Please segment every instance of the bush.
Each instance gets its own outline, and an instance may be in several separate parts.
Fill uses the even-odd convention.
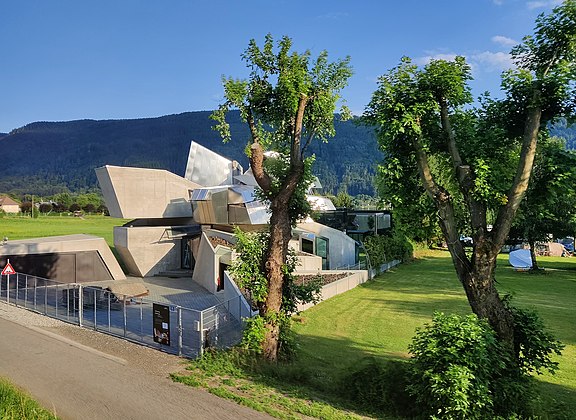
[[[407,389],[415,398],[424,415],[445,419],[469,419],[529,417],[533,415],[534,389],[530,372],[554,371],[557,365],[549,359],[551,353],[560,354],[562,345],[544,330],[543,324],[535,313],[509,307],[514,315],[517,346],[516,352],[498,339],[495,333],[485,320],[480,320],[474,315],[466,316],[435,314],[432,323],[418,330],[408,350],[413,354],[410,384]]]
[[[425,415],[448,419],[479,419],[493,417],[493,404],[490,387],[490,383],[495,367],[500,365],[499,355],[501,351],[495,334],[485,321],[481,321],[474,315],[463,317],[455,315],[448,316],[441,313],[435,313],[432,323],[418,330],[408,350],[413,354],[411,382],[407,389],[414,397]]]
[[[412,245],[405,235],[398,231],[394,231],[389,235],[384,235],[370,236],[365,239],[364,244],[372,266],[376,268],[387,262],[394,260],[399,260],[406,261],[413,258],[413,247]]]
[[[42,203],[41,205],[40,203],[39,209],[40,213],[46,214],[51,212],[53,209],[53,208],[52,204],[48,203]]]
[[[533,373],[541,374],[545,372],[554,373],[558,368],[558,363],[551,360],[551,354],[561,355],[564,345],[553,337],[546,329],[539,315],[534,311],[522,309],[512,306],[510,296],[506,296],[504,299],[506,307],[512,312],[514,319],[515,355],[522,373],[527,375]]]

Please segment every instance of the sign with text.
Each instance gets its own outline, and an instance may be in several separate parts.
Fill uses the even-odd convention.
[[[169,306],[153,303],[153,333],[154,341],[161,344],[170,346],[170,315]]]

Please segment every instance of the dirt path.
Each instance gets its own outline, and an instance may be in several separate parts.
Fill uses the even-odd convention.
[[[105,335],[65,324],[51,327],[25,326],[0,317],[0,374],[26,390],[44,406],[53,411],[63,419],[158,419],[162,418],[177,419],[262,419],[268,416],[219,398],[200,390],[172,382],[168,377],[169,373],[184,367],[182,359]]]

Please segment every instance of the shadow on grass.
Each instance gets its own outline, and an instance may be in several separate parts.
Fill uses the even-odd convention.
[[[211,359],[206,362],[200,360],[191,362],[191,373],[187,375],[172,375],[176,381],[203,387],[210,392],[279,418],[295,418],[302,416],[309,418],[356,418],[364,416],[386,419],[394,419],[403,418],[394,414],[393,410],[378,410],[368,404],[362,405],[350,396],[350,384],[346,382],[346,377],[356,369],[362,361],[370,359],[379,362],[403,360],[393,356],[379,356],[360,350],[355,342],[345,339],[333,339],[313,337],[297,337],[302,347],[297,358],[291,362],[282,362],[271,364],[255,358],[244,356],[238,357],[234,350],[221,353],[212,353]]]
[[[540,396],[539,406],[546,415],[545,419],[570,420],[574,419],[576,412],[576,390],[572,388],[568,387],[541,381],[536,378],[537,388],[539,392]]]
[[[389,353],[383,354],[359,349],[358,344],[348,339],[341,339],[307,336],[299,336],[298,341],[301,348],[296,359],[289,363],[280,363],[276,365],[261,364],[256,368],[257,376],[252,377],[254,381],[267,385],[286,395],[294,395],[301,399],[309,401],[322,401],[340,410],[353,412],[363,416],[374,416],[378,418],[399,418],[393,407],[387,410],[379,410],[370,405],[363,405],[351,398],[352,391],[346,379],[362,365],[366,360],[373,360],[377,363],[385,364],[386,362],[407,361],[407,353],[403,355]]]
[[[402,357],[396,354],[386,353],[377,354],[359,349],[359,344],[344,338],[328,338],[302,335],[297,338],[301,348],[299,357],[291,363],[280,363],[273,365],[262,362],[250,362],[244,365],[240,377],[249,379],[252,385],[248,386],[244,384],[231,392],[221,394],[233,399],[235,394],[247,399],[255,405],[236,399],[240,402],[279,417],[293,416],[298,414],[310,417],[325,418],[351,418],[355,415],[387,419],[397,419],[406,418],[399,409],[405,401],[398,404],[392,402],[383,408],[377,408],[382,400],[362,403],[352,398],[359,383],[347,382],[351,374],[358,371],[359,367],[366,366],[366,361],[371,360],[380,365],[407,361],[407,354]],[[576,393],[573,388],[535,380],[540,399],[534,401],[536,413],[541,419],[572,419],[576,409]],[[335,412],[320,411],[312,407],[317,403],[327,405],[339,411]],[[297,403],[282,402],[283,397],[298,401]],[[224,378],[222,384],[229,385],[234,382]],[[388,379],[392,387],[396,386],[394,379]],[[272,396],[270,389],[274,390],[276,396]],[[365,392],[369,392],[367,383]],[[398,388],[397,393],[402,394]]]

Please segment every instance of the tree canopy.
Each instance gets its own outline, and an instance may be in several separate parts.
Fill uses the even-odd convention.
[[[340,100],[340,91],[345,87],[352,72],[349,58],[329,62],[327,51],[322,51],[314,60],[309,51],[299,53],[292,51],[292,40],[284,35],[276,44],[269,33],[261,48],[253,38],[242,56],[249,70],[248,79],[223,78],[225,102],[211,115],[224,141],[231,140],[230,126],[226,121],[226,114],[233,109],[238,109],[250,132],[250,143],[247,152],[252,172],[259,187],[261,198],[268,202],[271,214],[269,226],[270,233],[261,269],[267,288],[265,296],[258,304],[260,315],[264,318],[266,331],[263,343],[263,355],[270,360],[277,360],[281,320],[284,315],[282,293],[284,287],[289,243],[292,227],[297,220],[308,213],[309,207],[305,193],[312,179],[310,171],[311,161],[306,155],[313,139],[326,141],[335,134],[334,125],[334,115]],[[345,118],[349,114],[344,106],[340,112]]]
[[[515,214],[528,187],[539,137],[546,132],[548,123],[558,117],[573,115],[575,105],[576,55],[576,1],[568,0],[548,15],[541,14],[536,21],[534,34],[526,37],[511,53],[516,66],[502,75],[503,98],[496,99],[487,94],[474,106],[469,84],[472,79],[471,69],[464,57],[456,57],[453,61],[433,60],[423,67],[416,66],[409,58],[403,58],[399,65],[382,76],[364,115],[365,121],[375,127],[380,144],[386,156],[380,173],[397,180],[400,185],[397,196],[419,184],[434,203],[440,227],[451,254],[455,268],[473,310],[479,317],[488,319],[500,338],[514,345],[513,314],[503,303],[495,287],[494,274],[496,258],[508,234]],[[473,237],[472,253],[467,253],[459,239],[463,232]],[[419,194],[411,193],[405,197],[414,200]],[[390,191],[391,182],[385,184]]]

